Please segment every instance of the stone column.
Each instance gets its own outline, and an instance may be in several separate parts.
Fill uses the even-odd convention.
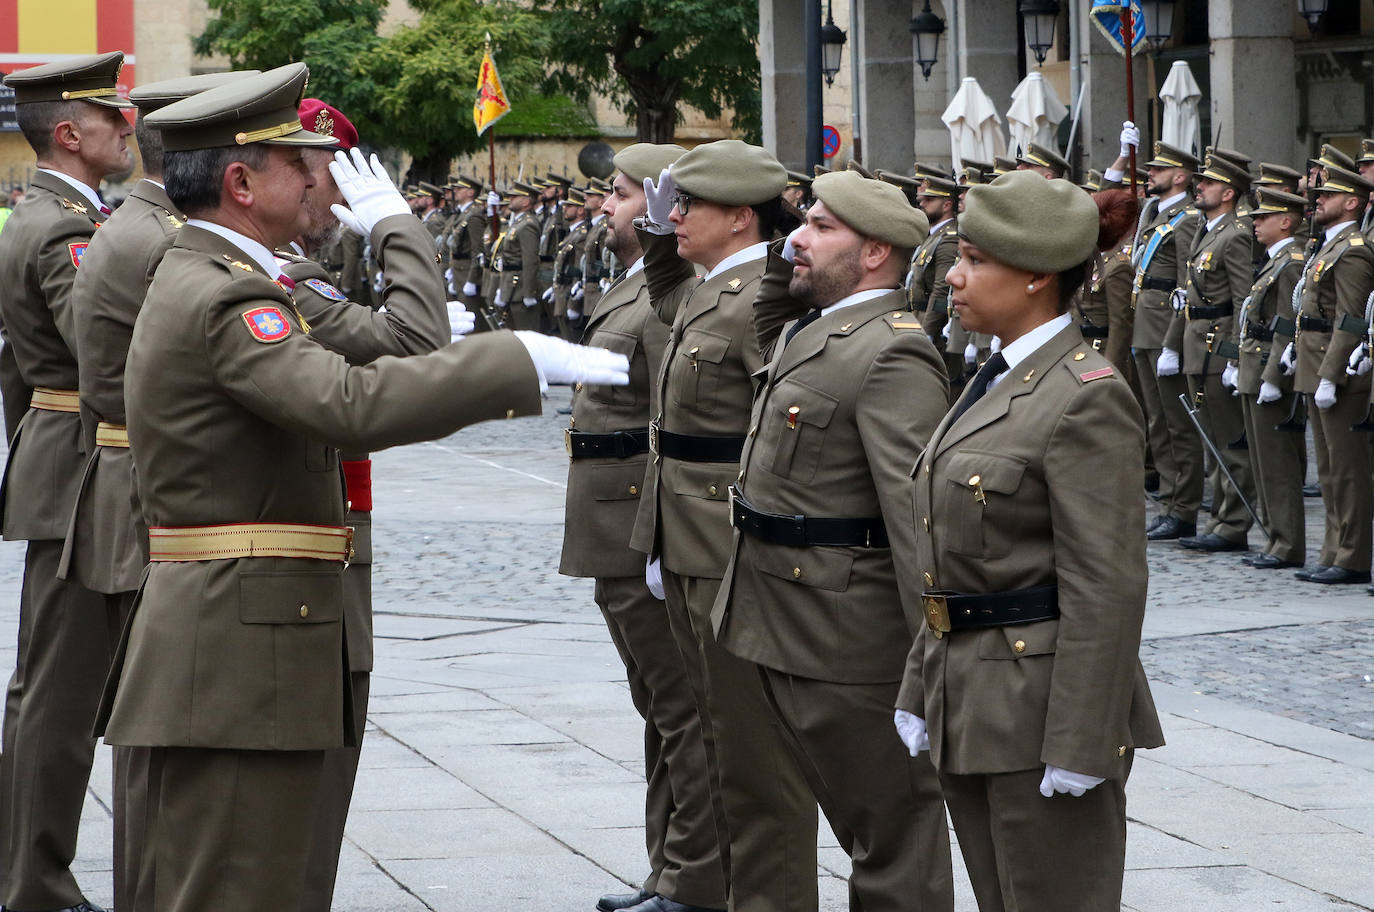
[[[910,74],[913,85],[914,121],[914,159],[931,164],[942,163],[948,166],[951,153],[949,133],[940,118],[951,97],[949,86],[952,70],[957,70],[958,47],[950,38],[956,32],[949,12],[954,3],[943,0],[932,0],[931,10],[946,21],[946,31],[941,37],[937,61],[927,81],[915,59],[915,41],[909,30],[909,19],[906,26],[907,37],[911,42]],[[920,0],[912,2],[912,16],[923,8]]]
[[[860,130],[864,166],[870,170],[878,168],[907,174],[912,166],[916,125],[913,89],[914,43],[909,27],[911,15],[910,5],[889,0],[859,0],[857,22],[851,25],[851,32],[861,32],[859,44],[864,54],[859,102]]]
[[[761,66],[761,89],[763,145],[772,152],[785,167],[794,170],[803,170],[806,160],[805,137],[805,65],[804,0],[760,0],[759,54]]]
[[[1209,5],[1209,34],[1211,38],[1211,83],[1212,123],[1220,126],[1220,146],[1244,152],[1256,162],[1265,161],[1289,164],[1299,162],[1303,156],[1297,142],[1298,104],[1293,34],[1294,8],[1291,0],[1213,0]]]

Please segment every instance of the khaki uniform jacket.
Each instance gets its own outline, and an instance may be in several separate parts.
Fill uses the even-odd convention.
[[[1185,288],[1190,308],[1231,305],[1233,313],[1213,319],[1190,317],[1185,313],[1175,313],[1165,340],[1165,346],[1181,353],[1182,372],[1195,375],[1221,374],[1228,358],[1217,353],[1221,343],[1237,341],[1236,317],[1254,281],[1252,247],[1253,231],[1237,216],[1229,212],[1210,230],[1200,226],[1190,251]],[[1212,339],[1210,353],[1208,345],[1208,336]]]
[[[604,240],[610,226],[609,218],[603,216],[598,219],[594,216],[588,219],[589,224],[582,253],[581,263],[584,286],[584,312],[594,311],[602,293],[599,282],[611,276],[611,271],[606,262],[604,244]]]
[[[454,284],[460,291],[463,283],[470,282],[480,287],[482,280],[482,264],[484,260],[484,237],[487,226],[487,218],[482,205],[475,201],[457,213],[449,234],[450,257],[454,271]]]
[[[1333,324],[1333,332],[1298,329],[1295,349],[1297,358],[1294,390],[1305,393],[1315,393],[1320,379],[1331,380],[1338,388],[1346,387],[1357,392],[1370,390],[1370,374],[1351,378],[1345,371],[1350,354],[1365,338],[1353,323],[1343,330],[1340,325],[1343,316],[1363,324],[1367,297],[1374,288],[1374,254],[1355,222],[1340,230],[1329,242],[1321,242],[1319,249],[1306,263],[1299,305],[1300,316],[1327,319]]]
[[[523,298],[532,297],[537,298],[540,292],[538,278],[539,257],[538,253],[540,224],[536,217],[527,212],[515,215],[509,223],[500,249],[501,271],[500,291],[506,306],[520,306]]]
[[[920,321],[931,339],[939,338],[949,314],[949,289],[946,276],[958,257],[958,229],[957,217],[931,233],[914,254],[908,291],[909,308],[920,314]]]
[[[585,242],[588,232],[588,224],[586,220],[581,220],[571,227],[559,245],[555,256],[553,269],[555,293],[554,300],[554,316],[566,316],[570,291],[574,282],[581,280],[583,273],[582,260],[585,250]],[[657,377],[657,364],[650,376]],[[585,282],[583,292],[585,300]]]
[[[1187,195],[1161,211],[1158,199],[1151,199],[1146,205],[1132,249],[1132,261],[1135,268],[1133,299],[1135,318],[1131,345],[1136,349],[1153,350],[1162,349],[1174,315],[1171,300],[1172,289],[1186,287],[1188,256],[1201,218],[1196,210],[1189,206]],[[1147,275],[1150,279],[1169,284],[1169,288],[1145,288],[1140,283]],[[1159,237],[1145,269],[1140,269],[1155,237]],[[1183,217],[1174,221],[1181,212]]]
[[[77,345],[72,293],[77,267],[98,224],[103,219],[97,201],[86,199],[62,179],[38,170],[33,176],[30,192],[8,220],[0,242],[0,322],[7,356],[14,357],[17,375],[6,370],[4,396],[7,414],[22,401],[26,407],[34,386],[75,391],[78,387]],[[87,456],[81,440],[81,423],[78,414],[29,408],[13,434],[0,493],[4,539],[60,540],[65,537]]]
[[[337,450],[371,450],[438,437],[476,421],[540,412],[539,381],[523,346],[508,333],[487,333],[421,357],[385,358],[358,368],[312,341],[295,316],[291,298],[240,250],[217,235],[188,225],[158,268],[131,342],[126,391],[129,433],[138,468],[139,497],[151,528],[254,522],[284,522],[340,526],[345,510]],[[314,751],[355,743],[342,606],[342,563],[302,559],[266,557],[151,563],[114,662],[96,728],[113,744]],[[395,254],[426,262],[431,286],[440,283],[426,237],[411,215],[383,218],[371,235],[384,263]],[[267,320],[275,341],[263,341],[251,327],[252,314],[265,307],[288,331]]]
[[[584,331],[582,343],[625,354],[630,360],[629,386],[586,385],[575,388],[570,426],[579,431],[601,434],[621,430],[643,430],[657,410],[657,381],[670,331],[651,308],[644,270],[617,283],[601,298]],[[649,454],[624,458],[585,458],[570,461],[560,573],[573,576],[609,578],[640,576],[644,570],[644,554],[630,549],[630,536],[640,504]]]
[[[84,448],[90,454],[71,517],[59,576],[73,578],[91,590],[110,594],[135,591],[147,561],[147,532],[136,497],[133,460],[129,448],[95,446],[96,424],[101,421],[120,426],[125,424],[124,378],[129,342],[153,274],[185,220],[160,185],[144,179],[93,237],[73,285],[72,295],[78,348]]]
[[[1120,372],[1131,362],[1130,344],[1132,331],[1133,313],[1130,307],[1131,288],[1134,271],[1131,266],[1129,243],[1105,252],[1096,260],[1092,272],[1074,300],[1074,315],[1081,326],[1107,327],[1107,338],[1086,339],[1089,344],[1104,355]]]
[[[903,289],[827,313],[797,332],[789,342],[778,344],[754,403],[750,435],[742,456],[740,490],[754,508],[773,513],[814,517],[881,518],[895,547],[793,547],[768,543],[734,531],[730,562],[715,605],[716,638],[730,653],[789,674],[839,683],[892,683],[900,681],[910,642],[893,565],[894,553],[913,553],[915,534],[910,493],[910,467],[948,408],[948,385],[941,357],[906,304]]]
[[[696,276],[694,267],[677,255],[675,237],[640,233],[651,304],[663,322],[673,327],[657,381],[660,399],[657,418],[663,430],[681,434],[712,436],[744,436],[748,430],[753,394],[752,376],[765,365],[752,319],[752,306],[765,266],[764,257],[739,264],[704,282]],[[661,556],[663,569],[685,576],[721,579],[730,555],[728,486],[737,480],[738,463],[651,460],[631,544],[636,551]]]
[[[1244,314],[1245,325],[1239,325],[1242,318],[1238,313],[1237,319],[1241,334],[1237,387],[1242,394],[1258,395],[1262,382],[1267,381],[1286,392],[1292,389],[1293,377],[1284,374],[1278,358],[1294,336],[1291,327],[1287,332],[1276,331],[1272,340],[1261,341],[1248,334],[1251,327],[1270,329],[1276,317],[1286,321],[1289,327],[1293,326],[1294,315],[1292,298],[1294,289],[1303,269],[1303,255],[1301,244],[1295,240],[1266,261],[1252,287]]]
[[[439,259],[439,266],[441,272],[448,267],[450,255],[448,245],[448,214],[443,208],[435,208],[426,213],[420,220],[432,238],[432,246]]]
[[[910,625],[916,632],[897,706],[927,720],[934,765],[943,773],[978,774],[1024,771],[1046,764],[1099,777],[1125,779],[1131,750],[1164,743],[1138,654],[1147,583],[1142,488],[1144,440],[1141,413],[1129,388],[1071,324],[1027,357],[952,425],[947,415],[914,468],[915,513],[921,530],[917,552],[895,557]],[[921,592],[996,593],[1057,583],[1060,618],[1048,621],[951,632],[937,639],[923,621]],[[1112,470],[1084,472],[1088,465]]]

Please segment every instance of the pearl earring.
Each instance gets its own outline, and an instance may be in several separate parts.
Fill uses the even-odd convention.
[[[1033,284],[1029,284],[1025,287],[1028,293],[1035,293],[1035,287]]]

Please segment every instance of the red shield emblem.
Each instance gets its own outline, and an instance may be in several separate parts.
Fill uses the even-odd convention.
[[[290,335],[291,327],[282,311],[276,307],[261,307],[245,312],[242,316],[250,332],[257,341],[268,343],[280,341]]]
[[[70,255],[74,268],[79,268],[81,261],[85,254],[88,246],[85,241],[80,243],[72,243],[68,245]]]

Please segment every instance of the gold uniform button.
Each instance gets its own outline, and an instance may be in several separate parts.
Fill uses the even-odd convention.
[[[636,485],[632,484],[628,488],[630,495],[635,495],[638,493],[638,489]]]
[[[798,578],[802,575],[802,571],[800,567],[794,567],[793,572],[794,578]]]
[[[737,481],[742,482],[744,476],[744,472],[742,470],[738,473],[737,477]]]
[[[1013,651],[1019,654],[1025,652],[1026,646],[1024,640],[1018,640],[1013,645]]]
[[[934,578],[928,571],[923,574],[924,581],[927,586],[934,586]]]
[[[1076,361],[1084,360],[1085,356],[1085,352],[1079,352],[1075,354],[1073,359]]]
[[[1118,757],[1124,757],[1127,751],[1126,746],[1119,746],[1118,751]]]
[[[708,494],[713,497],[717,495],[718,490],[716,485],[710,485],[708,488]]]
[[[515,409],[507,409],[506,414],[506,419],[513,419],[515,416]]]
[[[309,610],[308,605],[302,603],[299,608],[299,613],[301,618],[307,618],[309,614]]]
[[[968,481],[968,485],[973,486],[978,486],[981,482],[981,475],[975,474],[970,477]]]
[[[931,530],[931,526],[930,522],[929,517],[923,517],[923,523],[924,529],[927,533]]]

